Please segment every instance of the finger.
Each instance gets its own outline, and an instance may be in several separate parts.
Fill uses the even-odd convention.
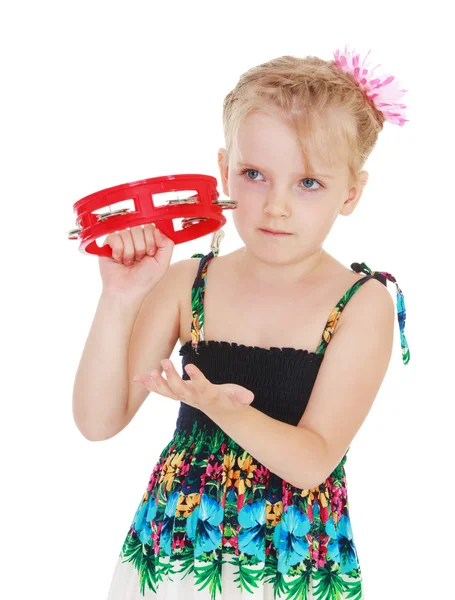
[[[157,369],[153,369],[149,374],[137,375],[134,377],[134,381],[140,382],[151,391],[153,391],[165,396],[177,399],[173,397],[173,393],[170,389],[166,382],[161,376]]]
[[[149,375],[143,377],[148,380],[147,386],[154,387],[154,390],[164,396],[193,405],[192,398],[194,395],[191,391],[190,387],[191,383],[186,381],[188,387],[185,387],[185,383],[182,381],[184,388],[179,387],[179,392],[176,392],[165,378],[163,378],[158,369],[152,369]]]
[[[191,382],[184,381],[177,372],[171,360],[163,359],[161,365],[165,372],[166,376],[166,383],[173,393],[180,398],[184,398],[188,402],[193,402],[195,395],[192,389]]]
[[[151,374],[151,378],[155,385],[157,391],[161,394],[167,397],[171,398],[175,400],[181,400],[176,395],[167,382],[156,369]]]
[[[194,383],[196,389],[198,385],[201,386],[202,382],[209,382],[205,376],[195,364],[191,363],[184,366],[186,372]]]
[[[199,369],[196,365],[192,364],[185,365],[185,370],[190,377],[192,386],[198,395],[202,400],[201,404],[206,404],[206,405],[214,403],[218,401],[220,396],[220,391],[219,386],[211,383]]]
[[[141,226],[131,228],[131,233],[133,241],[135,256],[136,261],[140,261],[146,254],[146,250],[144,236],[143,231]]]
[[[155,381],[150,375],[145,375],[139,374],[141,375],[135,375],[133,379],[136,382],[140,383],[145,386],[145,387],[151,391],[157,392]]]
[[[110,245],[112,252],[112,259],[122,263],[123,257],[123,242],[122,238],[118,232],[117,233],[109,234],[106,239],[103,243],[103,245]]]
[[[152,222],[152,224],[147,224],[144,226],[143,233],[148,256],[154,256],[156,250],[154,234],[155,226]]]
[[[130,230],[126,229],[118,232],[123,244],[122,261],[125,265],[132,265],[134,258],[134,248]]]

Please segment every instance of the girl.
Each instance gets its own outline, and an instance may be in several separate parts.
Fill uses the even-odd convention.
[[[363,593],[361,570],[350,522],[345,470],[348,448],[371,408],[387,370],[392,351],[395,307],[386,286],[387,280],[395,283],[403,363],[409,362],[409,349],[404,335],[405,309],[403,294],[391,273],[373,271],[364,263],[352,263],[350,271],[321,248],[337,217],[353,213],[367,182],[367,172],[362,169],[386,120],[403,126],[401,94],[393,77],[375,79],[368,67],[347,50],[335,52],[333,61],[285,56],[248,70],[225,99],[223,117],[226,146],[218,155],[223,191],[238,203],[232,217],[245,246],[221,258],[216,244],[207,255],[198,254],[163,275],[170,261],[172,242],[152,227],[108,236],[114,258],[100,258],[105,292],[111,291],[109,318],[114,319],[113,290],[122,287],[124,306],[133,306],[122,324],[127,341],[137,313],[136,333],[131,336],[128,375],[136,386],[115,426],[110,397],[105,399],[104,430],[88,434],[90,419],[75,402],[75,417],[89,439],[105,439],[125,427],[150,391],[181,402],[175,433],[158,459],[125,538],[110,586],[109,600],[149,598],[275,598],[362,599]],[[175,344],[161,334],[172,313],[159,312],[158,297],[168,308],[177,294],[183,323],[174,324],[181,337],[182,377],[166,357],[150,369],[150,354],[139,359],[139,331],[153,340],[156,353],[162,336],[161,356],[169,357]],[[142,267],[142,291],[149,259],[156,269],[150,296],[128,296],[133,278],[121,287],[109,267],[120,269],[130,277]],[[125,255],[138,259],[150,245],[152,256],[125,268]],[[145,317],[155,311],[155,328],[145,327]],[[101,423],[91,406],[91,423]],[[98,329],[97,347],[104,342]]]

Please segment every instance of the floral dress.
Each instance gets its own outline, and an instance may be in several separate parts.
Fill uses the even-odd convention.
[[[181,402],[174,435],[159,456],[133,518],[114,569],[108,600],[179,599],[275,599],[360,600],[362,596],[362,575],[350,519],[345,468],[347,453],[326,480],[313,489],[300,489],[283,480],[247,452],[201,411]],[[204,339],[204,293],[208,267],[216,254],[213,249],[208,255],[196,254],[200,264],[192,289],[191,341],[181,345],[182,379],[190,379],[182,367],[193,362],[213,384],[234,383],[251,389],[255,396],[251,405],[271,417],[296,426],[306,407],[326,349],[341,313],[351,296],[373,276],[386,285],[388,280],[395,282],[403,362],[409,362],[409,350],[404,333],[405,315],[404,297],[394,277],[388,273],[371,271],[364,263],[352,263],[351,269],[367,274],[351,286],[332,310],[316,352],[291,348],[267,348]]]

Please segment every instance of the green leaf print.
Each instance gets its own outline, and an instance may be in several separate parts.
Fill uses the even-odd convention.
[[[345,598],[351,600],[361,600],[362,596],[362,585],[360,580],[356,580],[358,581],[345,582]]]
[[[266,556],[264,574],[264,581],[267,583],[273,583],[274,598],[278,598],[286,592],[286,586],[283,574],[278,571],[278,561],[276,556],[272,554],[267,554]]]
[[[175,570],[174,566],[175,562],[172,558],[165,554],[160,553],[156,559],[155,564],[156,577],[156,581],[162,582],[166,579],[170,579],[172,582],[172,575],[175,575]],[[164,559],[163,561],[160,561],[160,557]]]
[[[138,572],[140,587],[140,591],[144,595],[145,587],[155,593],[157,590],[160,582],[166,579],[172,579],[172,575],[176,574],[174,565],[174,561],[164,554],[155,555],[152,546],[148,544],[143,545],[139,538],[128,534],[122,547],[123,562],[131,562]],[[190,559],[194,561],[193,554]]]
[[[139,574],[141,594],[144,594],[144,590],[146,585],[151,592],[156,592],[156,588],[157,582],[155,564],[155,554],[148,555],[146,549],[147,547],[143,545],[139,538],[134,538],[130,535],[128,535],[124,542],[122,549],[122,553],[125,560],[122,562],[132,562]]]
[[[224,432],[221,428],[215,428],[212,434],[207,436],[207,444],[209,453],[212,454],[218,452],[226,436]]]
[[[201,587],[197,590],[200,591],[209,584],[209,588],[212,600],[216,599],[217,590],[221,593],[222,569],[223,562],[221,558],[215,558],[214,560],[206,565],[200,565],[196,564],[194,565],[195,585],[201,585]],[[208,560],[209,556],[205,553],[202,553],[201,560]]]
[[[288,596],[286,596],[286,600],[307,600],[308,594],[311,578],[311,571],[302,571],[299,577],[287,583]]]
[[[257,583],[263,581],[263,573],[262,569],[258,571],[258,570],[249,567],[236,560],[230,563],[234,565],[238,564],[239,568],[240,569],[233,574],[240,576],[233,580],[240,583],[237,587],[250,593],[253,593],[253,589],[259,587]]]
[[[332,570],[321,566],[316,572],[313,572],[313,577],[316,584],[315,589],[315,598],[318,600],[340,600],[342,594],[345,588],[345,583],[342,577],[339,573],[339,568],[337,567]]]
[[[185,554],[180,556],[179,558],[181,562],[181,569],[176,573],[181,574],[182,579],[194,572],[194,554],[192,549],[189,549]]]

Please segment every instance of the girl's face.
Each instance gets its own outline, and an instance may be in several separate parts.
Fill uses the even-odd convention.
[[[316,170],[311,179],[303,170],[301,151],[294,132],[280,120],[262,112],[252,112],[242,122],[238,131],[238,148],[233,148],[227,165],[225,149],[219,151],[218,158],[224,194],[239,203],[232,214],[236,228],[245,245],[269,251],[272,246],[275,252],[291,255],[298,250],[299,254],[309,255],[320,249],[338,215],[349,215],[354,209],[359,199],[368,174],[362,171],[362,186],[349,188],[349,173],[347,163],[336,167],[327,167],[312,157],[313,166]],[[285,236],[271,236],[262,232],[261,228],[284,231],[292,234]]]

